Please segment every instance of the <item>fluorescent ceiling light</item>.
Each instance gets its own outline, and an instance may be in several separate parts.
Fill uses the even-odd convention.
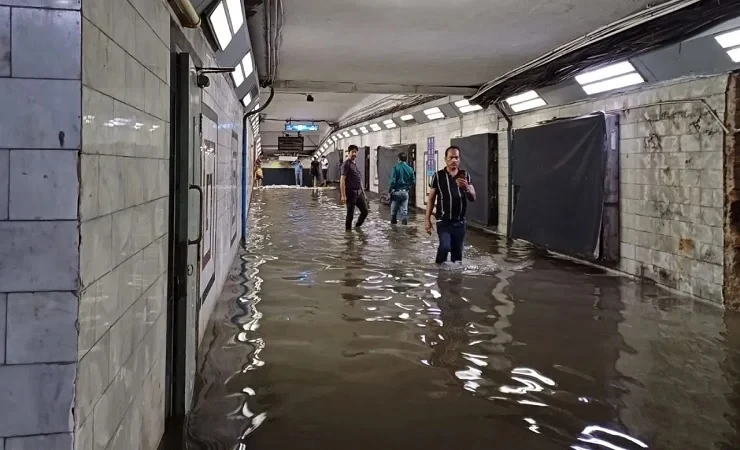
[[[367,127],[362,126],[364,127],[360,127],[360,131],[364,134],[368,134],[369,132],[367,128]]]
[[[471,112],[472,112],[484,109],[479,105],[470,105],[468,106],[460,107],[459,109],[461,113],[465,114]]]
[[[576,80],[579,84],[584,85],[598,81],[603,80],[636,71],[633,65],[627,61],[622,62],[584,73],[576,76]]]
[[[538,97],[532,100],[521,102],[510,106],[514,112],[520,112],[540,107],[546,106],[546,102],[541,98]]]
[[[252,98],[250,93],[247,93],[245,97],[244,97],[242,101],[245,107],[250,105],[249,104],[252,102]]]
[[[359,134],[357,130],[356,129],[352,129],[351,131],[350,129],[350,133],[354,136],[358,136]]]
[[[339,141],[338,140],[337,136],[336,135],[332,137],[332,140],[335,142]]]
[[[239,87],[244,81],[244,76],[241,65],[237,65],[231,74],[236,87]]]
[[[539,95],[533,90],[520,94],[506,99],[506,101],[511,107],[515,104],[520,103],[539,98]]]
[[[346,138],[350,138],[351,136],[349,132],[345,131],[344,133],[343,131],[343,136]]]
[[[251,51],[246,54],[242,60],[242,66],[244,73],[244,77],[248,77],[252,74],[253,70],[253,64],[251,55]]]
[[[400,117],[401,120],[404,121],[409,121],[414,119],[414,116],[410,114],[408,114]]]
[[[440,109],[438,107],[434,107],[434,108],[427,109],[423,111],[425,115],[429,116],[430,115],[437,114],[441,114],[442,113]]]
[[[210,17],[210,22],[219,46],[224,51],[232,39],[232,34],[230,30],[223,2],[220,2],[213,11]]]
[[[740,46],[740,29],[739,29],[715,36],[716,40],[722,48],[729,48],[733,47]]]
[[[456,102],[455,103],[456,106],[460,108],[463,107],[468,106],[470,105],[469,100],[465,99],[464,99]]]
[[[740,63],[740,47],[727,51],[728,54],[734,63]]]
[[[644,80],[641,75],[636,72],[628,74],[583,86],[584,91],[589,95],[608,91],[618,89],[629,86],[640,84],[644,82]]]
[[[382,128],[377,124],[371,124],[370,127],[372,131],[380,131]]]
[[[427,115],[427,118],[430,120],[442,119],[446,117],[445,116],[443,113],[439,112],[440,113],[434,113]]]
[[[388,119],[383,122],[385,125],[387,129],[391,129],[397,127],[397,126],[392,119]]]
[[[244,21],[241,4],[241,0],[226,0],[227,5],[232,27],[234,33],[242,27]]]

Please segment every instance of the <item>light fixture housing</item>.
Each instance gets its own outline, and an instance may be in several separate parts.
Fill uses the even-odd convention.
[[[430,108],[423,111],[426,116],[428,120],[432,120],[443,119],[446,117],[439,107],[432,107],[434,108]]]
[[[231,25],[234,33],[242,27],[244,23],[244,18],[241,4],[241,0],[225,0],[228,11],[229,16]]]
[[[250,93],[247,93],[245,97],[242,100],[242,102],[246,108],[247,107],[251,104],[252,100],[252,97]]]
[[[244,77],[248,77],[252,74],[254,69],[253,68],[252,55],[251,51],[248,51],[246,55],[242,58],[241,65],[244,72]]]
[[[738,63],[740,63],[740,47],[729,50],[728,52],[727,52],[733,62]]]
[[[405,122],[410,121],[414,119],[414,117],[412,114],[408,114],[400,117],[401,120]]]
[[[397,126],[395,122],[391,119],[388,119],[383,122],[387,129],[389,129],[396,128]]]
[[[506,99],[506,102],[513,111],[518,113],[524,111],[548,105],[539,95],[536,91],[532,90]]]
[[[359,130],[363,133],[361,134],[367,134],[369,133],[369,129],[368,131],[367,127],[363,126],[359,128],[361,129]]]
[[[462,114],[464,114],[484,109],[479,105],[471,105],[468,99],[464,99],[456,102],[455,101],[455,105]]]
[[[217,42],[219,48],[223,51],[227,48],[231,41],[233,36],[228,20],[224,3],[221,1],[216,6],[209,16],[209,23]]]
[[[721,47],[725,49],[740,46],[740,28],[732,31],[728,32],[715,36],[715,40],[718,42]]]
[[[343,131],[343,136],[346,138],[350,138],[351,136],[349,132],[345,131],[344,133]]]
[[[382,128],[377,124],[370,124],[370,129],[373,131],[381,131]]]
[[[644,79],[628,60],[590,71],[585,72],[575,77],[577,82],[581,85],[584,91],[588,95],[604,92],[644,83]]]
[[[355,129],[351,129],[350,132],[353,136],[358,136],[359,134],[359,132]]]

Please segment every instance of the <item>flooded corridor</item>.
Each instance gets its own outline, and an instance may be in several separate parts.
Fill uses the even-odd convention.
[[[312,450],[316,449],[537,450],[560,449],[740,449],[740,330],[738,316],[591,268],[552,258],[529,247],[468,230],[463,268],[438,268],[433,263],[437,237],[424,234],[422,216],[412,217],[409,228],[388,224],[388,207],[372,201],[370,216],[362,231],[343,231],[344,208],[338,204],[336,190],[263,189],[255,192],[251,209],[248,243],[233,266],[201,346],[194,409],[187,422],[187,449]]]

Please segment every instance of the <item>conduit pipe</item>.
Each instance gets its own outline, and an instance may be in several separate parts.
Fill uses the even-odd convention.
[[[177,6],[181,14],[182,24],[185,28],[199,28],[201,24],[201,19],[199,14],[197,13],[190,0],[173,0]]]

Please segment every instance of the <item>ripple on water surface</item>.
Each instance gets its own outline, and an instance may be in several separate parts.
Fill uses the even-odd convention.
[[[551,258],[526,246],[469,231],[464,265],[439,268],[432,264],[437,241],[423,232],[421,216],[413,217],[409,227],[392,227],[387,220],[387,208],[373,201],[369,220],[362,231],[343,232],[343,212],[332,190],[272,189],[256,191],[251,210],[249,240],[232,269],[201,346],[195,406],[187,422],[188,449],[418,449],[699,449],[737,449],[740,402],[738,325],[736,316],[576,264]]]

